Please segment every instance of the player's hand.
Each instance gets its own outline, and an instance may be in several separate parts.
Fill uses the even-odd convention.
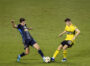
[[[63,35],[61,34],[60,33],[58,37],[61,37]]]
[[[31,28],[27,28],[30,30],[32,30],[32,27],[29,27]]]
[[[11,22],[13,25],[15,21],[13,20],[11,20]]]

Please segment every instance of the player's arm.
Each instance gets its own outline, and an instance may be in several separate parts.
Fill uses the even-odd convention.
[[[60,37],[68,31],[63,31],[63,32],[59,34],[59,38]]]
[[[32,30],[32,27],[31,27],[29,28],[28,29],[28,30]]]
[[[76,39],[76,37],[80,34],[80,30],[79,29],[75,29],[76,33],[73,39],[72,40],[72,41]]]
[[[14,21],[13,19],[11,22],[13,28],[17,28],[17,26]]]

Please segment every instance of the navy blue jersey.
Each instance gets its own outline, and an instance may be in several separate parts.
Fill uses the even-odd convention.
[[[21,24],[18,24],[17,28],[19,31],[23,39],[23,41],[28,40],[26,39],[32,40],[32,36],[30,34],[26,25],[22,26]]]

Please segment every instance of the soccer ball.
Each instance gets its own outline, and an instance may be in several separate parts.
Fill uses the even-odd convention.
[[[50,62],[50,57],[45,57],[45,62],[48,63]]]

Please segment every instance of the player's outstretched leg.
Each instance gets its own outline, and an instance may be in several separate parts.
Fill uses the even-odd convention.
[[[44,63],[45,61],[45,57],[42,51],[37,43],[36,42],[33,46],[34,48],[38,50],[38,52],[43,59]]]
[[[62,62],[68,61],[67,60],[67,50],[66,50],[68,47],[66,44],[63,48],[63,57]]]
[[[51,61],[55,61],[55,59],[58,54],[62,48],[64,46],[60,45],[59,46],[53,55],[53,58],[52,56]]]
[[[17,61],[18,62],[19,62],[21,58],[22,57],[29,54],[29,47],[27,47],[26,49],[25,47],[25,52],[24,52],[19,55],[18,54]]]

